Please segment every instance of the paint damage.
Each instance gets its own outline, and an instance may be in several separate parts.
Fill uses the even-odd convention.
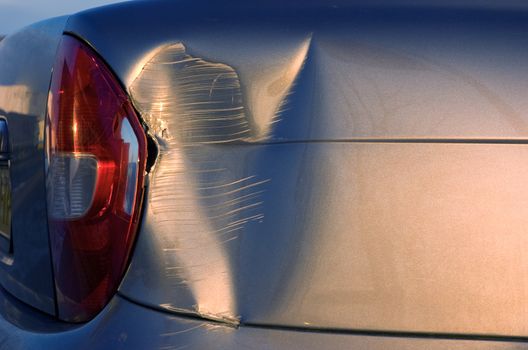
[[[309,44],[309,39],[285,70],[270,75],[273,79],[259,86],[269,87],[265,98],[262,91],[252,89],[247,98],[236,70],[229,65],[205,60],[189,53],[183,43],[174,43],[157,49],[142,69],[130,87],[131,96],[158,148],[159,154],[150,175],[147,201],[150,231],[154,233],[164,262],[165,278],[171,281],[174,290],[184,290],[192,296],[193,303],[183,306],[166,303],[158,306],[174,312],[193,315],[234,326],[240,323],[233,286],[236,278],[228,252],[230,243],[237,239],[247,223],[264,221],[262,194],[271,178],[262,178],[257,173],[240,177],[215,157],[215,148],[232,144],[249,144],[264,140],[271,131],[271,127],[277,120],[304,62]]]

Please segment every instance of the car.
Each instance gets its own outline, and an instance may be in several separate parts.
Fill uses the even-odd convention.
[[[0,41],[0,349],[528,349],[528,111],[528,8],[524,3],[476,1],[285,1],[137,0],[100,7],[35,23]]]

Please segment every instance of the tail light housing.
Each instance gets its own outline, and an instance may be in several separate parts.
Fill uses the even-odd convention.
[[[61,42],[53,72],[48,99],[48,114],[46,132],[48,221],[59,319],[72,322],[82,322],[90,319],[100,311],[116,291],[126,267],[137,229],[143,190],[146,156],[146,136],[129,98],[112,73],[93,50],[74,37],[64,36]]]

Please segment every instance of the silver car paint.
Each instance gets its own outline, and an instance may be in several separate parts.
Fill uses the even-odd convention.
[[[11,150],[10,168],[12,189],[12,226],[12,242],[7,242],[3,236],[0,240],[0,281],[3,287],[22,300],[36,308],[52,314],[55,310],[53,277],[49,252],[46,205],[44,157],[44,122],[46,115],[47,94],[57,46],[65,25],[67,17],[60,17],[32,25],[0,41],[0,115],[4,115],[8,121]]]
[[[528,133],[527,14],[524,8],[493,10],[422,5],[397,7],[340,2],[295,8],[273,4],[255,10],[253,5],[189,4],[178,12],[172,3],[161,1],[154,13],[145,1],[72,16],[66,29],[86,40],[105,57],[129,91],[161,151],[151,175],[142,228],[131,264],[119,292],[138,302],[171,311],[238,324],[278,325],[309,328],[356,329],[444,333],[527,335],[525,254],[527,218],[524,183]]]
[[[227,327],[221,324],[195,319],[182,317],[145,308],[120,297],[115,297],[95,319],[88,323],[77,327],[69,328],[42,317],[26,317],[33,312],[29,311],[14,300],[0,291],[0,312],[4,315],[0,320],[0,348],[5,349],[52,349],[56,350],[69,349],[87,350],[98,349],[157,349],[161,350],[174,349],[292,349],[307,350],[324,349],[417,350],[428,349],[479,350],[483,349],[504,350],[527,349],[526,344],[520,340],[498,341],[494,339],[467,339],[461,338],[425,339],[414,336],[383,336],[374,333],[354,334],[323,332],[309,332],[297,330],[264,329],[256,327]]]
[[[517,349],[526,348],[525,338],[509,337],[526,334],[524,253],[526,150],[525,10],[505,4],[473,10],[452,2],[438,12],[427,4],[397,12],[380,8],[349,8],[338,1],[319,8],[308,3],[301,15],[291,13],[291,5],[263,7],[259,14],[243,6],[201,7],[199,2],[177,12],[172,2],[140,2],[99,9],[71,17],[67,30],[89,41],[103,56],[130,91],[161,152],[151,174],[143,224],[131,266],[118,294],[96,319],[78,327],[59,324],[25,307],[2,291],[0,295],[0,342],[2,348],[138,348],[222,348]],[[189,76],[199,93],[182,103],[173,78],[183,76],[177,60],[160,69],[155,59],[172,47],[181,51],[225,77],[213,78]],[[243,123],[227,125],[230,131],[242,126],[242,137],[228,139],[217,121],[222,106],[236,104],[242,112],[228,115]],[[204,115],[193,103],[203,101],[206,81],[217,104]],[[10,289],[15,296],[52,313],[46,305],[16,289]],[[39,267],[41,280],[31,292],[52,282],[46,273],[46,258]],[[333,12],[337,20],[324,23],[316,19]],[[42,79],[29,85],[32,91],[44,91]],[[290,11],[290,22],[272,15]],[[424,330],[444,339],[422,339]],[[40,97],[35,113],[44,113],[44,100]],[[158,77],[148,83],[148,68]],[[475,334],[491,335],[475,341]],[[35,44],[35,36],[22,42]],[[189,126],[197,117],[199,127]]]

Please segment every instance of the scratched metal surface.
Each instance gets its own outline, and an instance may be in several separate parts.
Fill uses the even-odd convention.
[[[135,2],[71,16],[67,29],[89,41],[110,64],[129,91],[159,149],[159,157],[151,171],[143,221],[134,256],[119,292],[134,300],[179,313],[187,313],[232,324],[269,324],[305,327],[477,334],[522,335],[528,334],[526,260],[528,212],[528,190],[524,184],[527,173],[528,92],[528,15],[524,8],[475,9],[470,6],[399,5],[369,6],[356,3],[312,3],[300,10],[272,3],[263,7],[194,3],[159,2]]]

